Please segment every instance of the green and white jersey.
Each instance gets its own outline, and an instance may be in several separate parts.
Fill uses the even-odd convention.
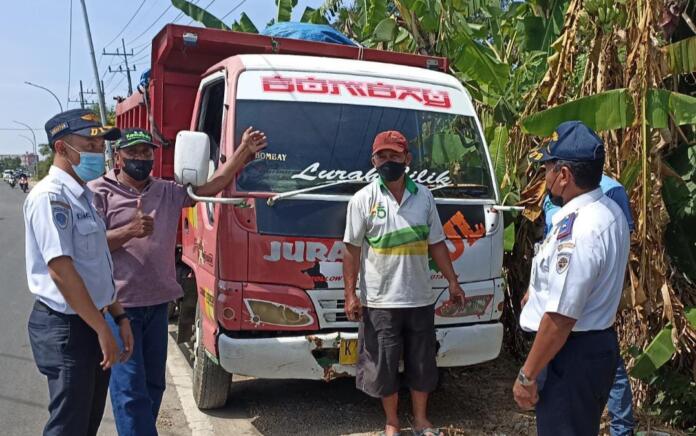
[[[360,273],[358,285],[362,304],[374,308],[402,308],[426,306],[434,303],[437,297],[431,287],[428,246],[443,241],[445,237],[434,199],[430,191],[424,186],[416,183],[406,176],[406,190],[400,205],[381,179],[377,179],[356,193],[348,205],[344,242],[362,248]]]

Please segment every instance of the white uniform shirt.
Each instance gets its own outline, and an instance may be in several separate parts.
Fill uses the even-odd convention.
[[[106,238],[106,227],[92,205],[92,192],[82,186],[63,170],[52,165],[48,175],[35,186],[28,195],[24,205],[26,264],[29,289],[36,298],[58,312],[69,314],[76,314],[74,310],[68,305],[49,274],[47,265],[51,260],[61,256],[71,257],[76,270],[83,280],[96,308],[101,309],[115,301],[115,291],[112,273],[112,262]]]
[[[577,320],[573,331],[603,330],[613,325],[621,296],[629,252],[630,234],[626,219],[619,206],[598,188],[573,199],[561,208],[553,217],[553,227],[543,242],[537,248],[537,252],[533,260],[529,289],[529,300],[521,312],[520,325],[525,331],[538,331],[541,319],[545,312],[557,313]]]
[[[432,288],[428,246],[443,241],[445,237],[433,196],[425,186],[416,183],[407,177],[404,195],[400,205],[379,178],[357,192],[348,204],[344,242],[362,248],[359,287],[362,305],[375,308],[402,308],[427,306],[434,303],[437,297]]]

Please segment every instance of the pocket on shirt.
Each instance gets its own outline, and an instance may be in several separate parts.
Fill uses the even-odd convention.
[[[77,257],[84,258],[94,258],[98,253],[100,238],[104,236],[100,233],[101,229],[95,221],[87,220],[83,220],[81,221],[77,221],[76,227],[77,231],[74,237],[74,252]]]

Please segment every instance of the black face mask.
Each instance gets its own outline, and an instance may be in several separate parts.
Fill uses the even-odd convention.
[[[142,181],[146,179],[149,175],[152,169],[153,165],[153,160],[124,159],[123,160],[124,164],[123,168],[124,172],[137,181]]]
[[[552,192],[552,188],[554,187],[557,180],[560,175],[560,173],[559,173],[554,180],[550,187],[547,187],[547,194],[549,198],[549,201],[555,206],[559,207],[563,207],[564,205],[564,200],[562,196],[563,191],[563,189],[559,195],[554,195]]]
[[[392,161],[388,161],[383,164],[377,168],[377,171],[384,181],[388,182],[392,182],[398,180],[405,172],[406,164]]]

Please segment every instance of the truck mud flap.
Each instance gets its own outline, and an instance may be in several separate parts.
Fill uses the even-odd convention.
[[[178,321],[176,342],[179,344],[190,342],[193,338],[196,306],[197,300],[196,283],[194,277],[187,277],[182,280],[182,287],[184,291],[184,296],[179,302],[180,307]]]

